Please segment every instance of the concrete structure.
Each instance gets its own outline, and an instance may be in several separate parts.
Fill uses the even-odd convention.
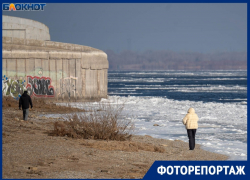
[[[39,22],[33,20],[15,17],[9,16],[3,16],[2,21],[2,33],[4,37],[12,37],[26,39],[46,40],[50,40],[49,28],[45,25]]]
[[[2,91],[3,95],[10,95],[17,99],[22,94],[24,89],[26,88],[31,96],[55,100],[68,100],[73,101],[94,100],[102,98],[107,96],[107,71],[109,66],[106,53],[100,50],[86,46],[64,43],[50,41],[46,41],[50,37],[48,29],[46,26],[38,22],[36,22],[33,26],[33,31],[28,31],[32,25],[28,24],[31,20],[7,16],[3,16],[2,59]],[[20,28],[20,26],[24,27],[26,34],[25,36],[15,33],[9,33],[10,30],[3,28],[10,27],[9,24],[12,24],[11,31]],[[28,26],[23,26],[24,23]]]

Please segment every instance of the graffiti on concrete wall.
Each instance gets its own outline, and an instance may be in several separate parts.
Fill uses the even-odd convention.
[[[60,81],[60,90],[58,94],[58,96],[65,97],[63,96],[67,96],[69,99],[69,101],[72,97],[77,98],[78,95],[79,97],[79,95],[76,89],[77,79],[77,77],[69,76],[71,77],[61,78]]]
[[[31,96],[42,97],[54,97],[55,95],[54,88],[51,84],[51,78],[47,77],[29,76],[27,76],[27,85],[26,87],[28,92]]]
[[[2,95],[6,96],[10,96],[14,97],[14,99],[18,100],[21,95],[22,95],[25,88],[25,81],[24,79],[23,81],[21,76],[20,78],[15,80],[14,78],[10,77],[8,79],[8,77],[4,75],[4,77],[2,79]]]

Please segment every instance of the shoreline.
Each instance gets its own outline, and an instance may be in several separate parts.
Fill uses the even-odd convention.
[[[200,145],[196,144],[196,148],[193,152],[188,150],[188,143],[178,140],[170,140],[154,138],[148,135],[134,135],[130,141],[111,141],[87,139],[74,139],[67,137],[49,136],[48,132],[54,129],[54,122],[58,120],[57,118],[47,118],[41,115],[52,113],[56,113],[78,112],[82,111],[76,108],[64,107],[58,107],[54,104],[33,103],[34,107],[30,111],[28,122],[21,121],[22,111],[18,110],[16,101],[9,105],[7,101],[3,101],[2,120],[2,124],[3,128],[2,135],[3,178],[37,178],[41,179],[56,178],[68,179],[83,178],[99,179],[130,178],[142,178],[151,166],[155,160],[227,160],[228,156],[203,150]]]

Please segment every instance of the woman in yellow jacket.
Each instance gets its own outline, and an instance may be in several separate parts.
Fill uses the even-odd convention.
[[[197,114],[196,114],[194,109],[193,108],[189,108],[188,113],[183,119],[183,123],[186,127],[189,140],[189,147],[190,149],[188,150],[194,150],[195,146],[195,137],[196,131],[198,128],[198,121],[199,119]]]

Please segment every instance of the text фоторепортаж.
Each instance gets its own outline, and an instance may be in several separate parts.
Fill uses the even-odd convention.
[[[161,165],[157,169],[157,173],[161,175],[167,174],[168,175],[174,175],[172,174],[179,175],[202,175],[219,175],[220,173],[224,173],[224,175],[245,175],[245,174],[244,170],[245,166],[208,166],[169,166],[165,167]]]

